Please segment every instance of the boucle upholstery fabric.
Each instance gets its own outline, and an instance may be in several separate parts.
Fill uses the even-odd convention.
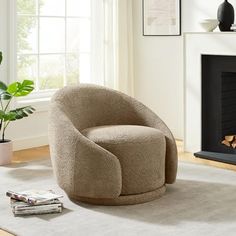
[[[104,203],[105,198],[111,203],[114,198],[114,204],[118,204],[119,200],[125,198],[130,200],[121,200],[126,204],[133,204],[139,193],[148,200],[152,199],[150,192],[156,193],[159,187],[159,196],[163,193],[164,183],[172,183],[175,181],[177,168],[177,151],[174,139],[169,129],[158,116],[145,106],[136,100],[122,93],[102,87],[94,85],[81,85],[76,87],[66,87],[60,90],[53,96],[50,107],[49,130],[50,151],[55,174],[59,185],[70,196],[74,198],[95,199],[104,199],[100,202]],[[148,167],[142,166],[143,169],[147,168],[145,176],[148,180],[147,174],[149,166],[147,163],[150,161],[157,164],[150,175],[151,183],[149,187],[145,187],[145,183],[140,185],[140,191],[137,191],[137,186],[130,186],[128,179],[123,187],[124,177],[121,170],[127,161],[136,165],[139,161]],[[107,133],[95,130],[95,127],[108,126],[101,129],[116,129],[115,125],[124,126],[128,126],[133,130],[131,135],[123,129],[122,133],[115,134]],[[105,135],[109,136],[108,142],[99,145],[96,141],[99,132],[104,133],[100,136],[106,140]],[[124,137],[128,138],[132,144],[134,148],[126,146],[125,142],[121,142]],[[97,135],[93,135],[93,140],[86,136],[90,127]],[[150,160],[145,160],[142,148],[148,150],[146,154],[150,155]],[[146,132],[150,134],[142,138],[142,135],[138,135],[139,132]],[[133,153],[121,152],[123,148],[130,151],[132,149]],[[138,139],[144,143],[139,145],[135,144]],[[144,128],[139,127],[142,131],[132,126],[147,126]],[[134,172],[132,177],[141,178]],[[152,150],[156,152],[156,160],[153,159],[154,154]],[[115,156],[118,151],[123,154],[120,156]],[[128,155],[128,159],[126,161],[123,155]],[[156,183],[152,183],[156,175],[156,179]],[[111,145],[117,146],[111,150]],[[142,155],[138,156],[140,150]],[[102,145],[106,145],[105,149]],[[145,192],[148,188],[149,192]]]
[[[86,137],[113,154],[117,157],[120,163],[122,172],[122,186],[121,195],[126,195],[143,193],[151,191],[163,186],[165,183],[165,159],[166,147],[165,138],[161,131],[156,129],[143,126],[120,125],[116,126],[100,126],[86,129],[81,133]]]

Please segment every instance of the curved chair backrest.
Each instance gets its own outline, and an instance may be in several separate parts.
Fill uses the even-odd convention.
[[[52,101],[59,103],[64,111],[71,120],[74,125],[78,130],[82,130],[89,127],[108,125],[145,125],[145,121],[138,115],[139,111],[139,102],[132,98],[124,94],[117,91],[94,85],[81,85],[77,87],[67,87],[60,90],[53,97]]]

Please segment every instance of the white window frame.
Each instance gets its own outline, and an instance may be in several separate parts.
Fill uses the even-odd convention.
[[[17,81],[17,4],[16,0],[8,0],[9,14],[9,46],[8,50],[9,52],[9,82],[11,83]],[[34,106],[36,105],[36,109],[39,111],[44,111],[48,109],[49,102],[52,95],[59,89],[52,89],[50,90],[41,91],[33,93],[28,96],[17,99],[15,105],[16,107],[30,104]],[[67,14],[64,16],[40,16],[42,17],[54,17],[61,18],[65,19],[65,48],[64,52],[60,53],[55,53],[59,55],[65,54],[65,71],[66,69],[66,55],[71,52],[67,52],[67,18],[68,20]],[[91,28],[92,26],[92,16],[88,17],[71,16],[68,18],[84,19],[91,19]],[[32,53],[32,55],[35,55],[39,57],[39,55],[53,55],[53,53],[47,53],[43,54],[38,51],[36,54]],[[90,54],[91,61],[92,59],[92,52],[90,48],[90,52],[81,52]],[[40,17],[38,14],[33,17],[38,17],[38,23]],[[39,44],[39,38],[40,36],[38,31],[38,46]],[[65,85],[65,72],[64,75],[64,87]],[[66,5],[65,6],[65,12],[67,12]],[[37,72],[39,75],[39,67]],[[25,55],[31,55],[29,53]],[[92,44],[91,47],[92,49]]]

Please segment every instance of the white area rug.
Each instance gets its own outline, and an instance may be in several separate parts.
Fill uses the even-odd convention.
[[[178,179],[175,185],[168,186],[167,194],[160,199],[147,203],[139,205],[115,207],[97,206],[89,205],[80,203],[76,204],[72,202],[65,196],[63,200],[65,208],[62,214],[55,214],[38,216],[14,217],[9,206],[9,199],[5,196],[5,192],[9,189],[17,191],[34,188],[49,189],[53,189],[65,195],[57,186],[53,177],[51,165],[49,161],[40,161],[6,167],[0,167],[0,228],[6,229],[18,235],[25,236],[46,236],[50,235],[61,236],[59,235],[72,236],[78,235],[82,236],[99,235],[125,236],[140,235],[171,235],[176,236],[181,235],[191,236],[200,235],[215,236],[219,235],[236,236],[236,172],[204,166],[185,163],[181,162],[179,165]]]

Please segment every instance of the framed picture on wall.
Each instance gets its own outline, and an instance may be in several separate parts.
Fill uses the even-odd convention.
[[[181,0],[142,0],[143,2],[143,35],[146,36],[177,36],[181,35]]]

